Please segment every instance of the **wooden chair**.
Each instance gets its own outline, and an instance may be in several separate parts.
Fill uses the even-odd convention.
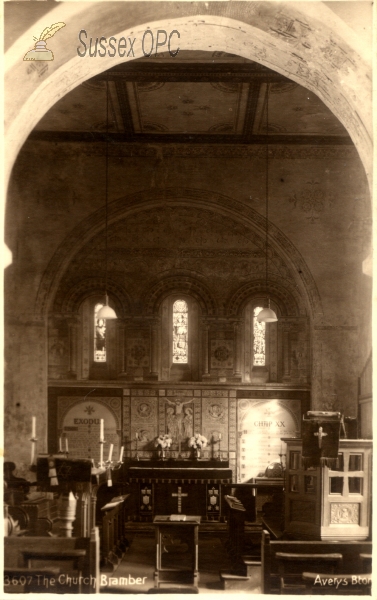
[[[348,595],[371,595],[371,590],[372,574],[338,574],[334,575],[333,573],[303,572],[302,579],[305,584],[306,589],[305,593],[308,595],[337,595],[341,596]]]
[[[303,553],[283,552],[277,552],[275,556],[278,563],[278,569],[280,577],[280,593],[283,595],[301,595],[306,593],[306,586],[302,579],[302,573],[309,568],[319,572],[325,570],[332,574],[339,571],[341,568],[343,557],[341,553],[324,553],[316,554],[312,553],[308,554]]]

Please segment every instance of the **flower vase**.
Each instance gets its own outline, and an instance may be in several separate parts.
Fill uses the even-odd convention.
[[[159,452],[159,456],[160,460],[166,460],[166,449],[160,449]]]
[[[201,450],[197,448],[195,449],[194,450],[194,456],[195,460],[199,460],[201,455]]]

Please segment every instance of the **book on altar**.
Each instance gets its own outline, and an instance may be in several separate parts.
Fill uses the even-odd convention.
[[[178,514],[174,514],[170,515],[170,521],[186,521],[186,515]]]

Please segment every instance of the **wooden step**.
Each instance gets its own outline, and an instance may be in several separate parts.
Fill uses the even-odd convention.
[[[222,583],[222,590],[234,590],[236,589],[245,591],[249,589],[249,577],[237,574],[224,572],[220,572],[220,579]]]
[[[242,556],[242,560],[245,566],[245,575],[246,575],[254,580],[259,576],[260,577],[262,564],[260,558],[253,556]]]

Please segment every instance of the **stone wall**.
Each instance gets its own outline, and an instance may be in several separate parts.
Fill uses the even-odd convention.
[[[163,291],[158,286],[172,275],[199,281],[207,291],[206,301],[217,320],[242,315],[244,304],[236,302],[251,296],[254,283],[263,279],[264,258],[264,164],[258,147],[203,147],[171,146],[162,148],[121,145],[110,152],[110,193],[109,264],[113,293],[125,318],[155,317]],[[86,280],[96,280],[95,293],[102,289],[104,266],[104,149],[101,145],[36,142],[26,143],[15,165],[8,198],[6,220],[6,241],[13,254],[13,264],[5,270],[6,350],[6,453],[8,459],[27,464],[29,451],[20,447],[15,434],[28,435],[32,414],[37,414],[40,451],[46,449],[47,363],[49,359],[51,377],[67,378],[70,319],[80,300],[80,287]],[[308,321],[307,346],[308,376],[306,385],[311,381],[313,408],[338,408],[355,417],[357,409],[357,380],[371,347],[368,319],[370,312],[370,282],[362,272],[362,262],[368,254],[370,215],[365,174],[355,150],[350,147],[277,147],[271,147],[270,176],[270,215],[271,255],[269,275],[275,290],[286,290],[287,317],[300,315]],[[51,356],[55,338],[63,345],[61,363],[57,346]],[[215,334],[208,339],[211,353],[211,341],[219,339]],[[266,292],[260,285],[256,292]]]

